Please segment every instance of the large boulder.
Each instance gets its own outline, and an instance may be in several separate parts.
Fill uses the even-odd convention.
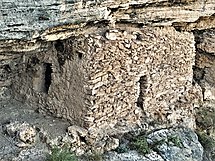
[[[137,136],[135,145],[138,145],[134,147],[136,147],[136,151],[134,150],[129,150],[126,152],[121,153],[113,152],[108,153],[106,157],[106,161],[202,161],[203,155],[203,148],[199,141],[196,133],[190,129],[181,127],[179,128],[175,128],[156,130],[158,131],[153,132],[146,136],[144,136],[147,142],[144,146],[143,140],[141,143],[141,139],[143,139],[143,136]],[[144,152],[145,154],[142,153]]]

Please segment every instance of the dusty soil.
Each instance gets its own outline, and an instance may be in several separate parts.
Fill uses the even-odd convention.
[[[38,113],[27,105],[20,102],[13,100],[8,101],[0,102],[0,112],[1,110],[0,117],[0,160],[19,160],[32,161],[36,159],[38,161],[42,161],[48,152],[49,143],[50,144],[59,139],[65,135],[67,127],[70,126],[68,122],[57,119],[50,116],[44,116]],[[5,126],[13,122],[26,123],[36,129],[36,140],[34,144],[27,147],[29,148],[23,147],[17,147],[17,141],[16,136],[10,136],[5,130]]]

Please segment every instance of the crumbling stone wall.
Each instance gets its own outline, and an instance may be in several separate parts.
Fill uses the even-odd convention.
[[[92,109],[88,111],[89,115],[87,118],[91,126],[105,125],[114,126],[125,126],[126,122],[136,122],[146,117],[152,120],[168,121],[175,124],[184,121],[188,123],[194,122],[192,119],[193,107],[188,104],[181,105],[179,102],[186,98],[186,92],[192,91],[192,66],[194,63],[194,38],[192,34],[176,32],[174,28],[145,28],[141,29],[133,28],[126,29],[112,30],[107,31],[105,37],[97,35],[89,38],[93,40],[91,44],[91,49],[89,65],[90,68],[89,72],[90,78],[89,83],[91,83],[90,87],[92,91],[94,105]]]
[[[0,25],[0,61],[0,100],[15,99],[28,104],[33,108],[44,114],[50,114],[67,120],[72,124],[87,129],[84,140],[89,144],[102,147],[99,143],[104,138],[138,128],[154,128],[179,125],[195,128],[195,107],[201,106],[202,100],[214,100],[213,74],[214,68],[213,46],[215,21],[214,10],[215,2],[211,0],[178,0],[172,1],[168,0],[126,1],[119,0],[115,1],[80,1],[48,1],[39,1],[34,3],[30,0],[26,3],[22,0],[14,2],[3,0],[0,10],[1,17],[5,20]],[[11,16],[8,15],[11,9]]]
[[[13,97],[18,100],[23,101],[29,104],[36,110],[43,112],[49,113],[55,116],[67,119],[76,124],[80,125],[83,124],[83,112],[86,112],[84,101],[86,93],[84,93],[84,72],[82,59],[82,55],[75,50],[75,43],[73,43],[74,39],[70,39],[65,41],[58,41],[51,43],[45,43],[47,48],[40,52],[28,53],[24,53],[24,55],[19,55],[22,61],[18,65],[19,68],[15,70],[20,74],[13,77],[12,84],[11,88],[13,92]]]
[[[126,27],[108,28],[101,28],[72,37],[66,40],[60,40],[52,42],[44,42],[42,51],[23,51],[17,54],[18,61],[14,70],[17,74],[10,79],[11,84],[7,87],[11,92],[11,97],[28,104],[33,108],[45,114],[49,114],[66,119],[73,125],[78,125],[88,130],[84,137],[87,144],[97,148],[112,149],[101,145],[101,140],[108,137],[115,136],[121,133],[127,132],[136,128],[154,128],[158,125],[162,127],[166,127],[178,125],[184,125],[191,128],[195,128],[194,108],[193,103],[197,102],[200,97],[201,92],[193,83],[193,67],[195,60],[195,46],[194,35],[191,33],[177,31],[172,27],[146,27],[142,28]],[[11,60],[9,64],[5,65],[4,71],[14,67],[10,64],[17,61]],[[113,137],[109,142],[116,142]]]
[[[96,33],[88,33],[83,36],[75,37],[65,41],[57,41],[49,44],[47,50],[42,52],[26,55],[23,57],[22,73],[14,78],[12,88],[17,99],[22,99],[31,104],[35,108],[42,109],[81,125],[86,128],[110,129],[109,134],[113,133],[113,128],[125,128],[130,125],[138,123],[140,126],[143,119],[146,122],[159,121],[168,123],[171,125],[181,123],[193,128],[194,127],[193,108],[190,98],[186,98],[187,93],[191,94],[193,92],[192,77],[193,79],[192,67],[194,63],[194,35],[187,33],[181,33],[170,27],[160,28],[159,27],[142,29],[132,27],[125,28],[102,30]]]

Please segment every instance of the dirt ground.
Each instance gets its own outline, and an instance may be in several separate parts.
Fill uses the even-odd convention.
[[[66,130],[69,125],[68,122],[57,119],[50,116],[44,116],[38,113],[27,105],[20,102],[13,100],[8,101],[0,102],[0,112],[1,110],[0,117],[0,161],[6,160],[19,161],[23,160],[28,161],[32,161],[36,160],[38,161],[42,161],[47,154],[49,145],[50,144],[54,143],[54,141],[58,140],[66,134]],[[8,125],[13,123],[26,124],[34,128],[36,132],[35,141],[33,144],[21,147],[16,143],[20,140],[17,140],[17,133],[13,136],[9,135],[5,128]]]

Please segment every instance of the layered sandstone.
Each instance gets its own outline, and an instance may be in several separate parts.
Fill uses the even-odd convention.
[[[6,102],[12,100],[17,100],[37,111],[46,115],[51,115],[68,121],[72,125],[71,135],[77,135],[77,142],[84,141],[83,145],[106,150],[110,150],[118,145],[117,136],[126,132],[138,129],[150,130],[160,128],[180,125],[195,129],[195,109],[204,106],[205,102],[213,102],[215,98],[214,77],[214,52],[215,2],[211,0],[127,0],[119,0],[115,1],[109,0],[62,0],[42,1],[23,0],[15,1],[3,0],[0,4],[0,40],[0,94],[1,102]],[[83,136],[78,137],[84,131]]]

